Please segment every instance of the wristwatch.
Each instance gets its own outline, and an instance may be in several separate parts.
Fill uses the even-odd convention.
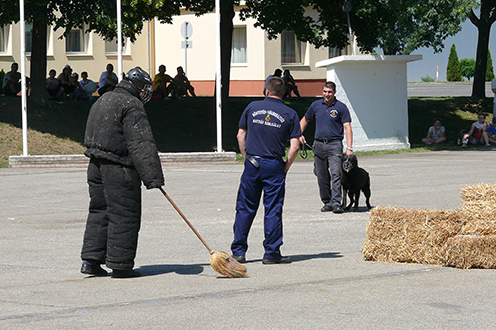
[[[351,147],[347,147],[347,150],[353,151],[353,148]]]

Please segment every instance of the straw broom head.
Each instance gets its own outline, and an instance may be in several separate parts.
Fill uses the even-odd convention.
[[[222,251],[217,250],[212,250],[206,242],[201,236],[191,223],[177,206],[172,200],[162,187],[158,188],[175,209],[204,245],[207,248],[211,255],[210,258],[210,263],[213,268],[219,273],[226,276],[231,277],[243,277],[247,275],[247,271],[246,267],[240,264],[226,253]]]
[[[212,268],[216,271],[221,274],[232,278],[239,277],[245,277],[247,274],[247,268],[243,265],[230,256],[224,251],[217,250],[211,252],[210,261]]]

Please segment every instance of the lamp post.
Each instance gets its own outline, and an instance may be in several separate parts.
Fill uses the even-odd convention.
[[[351,1],[344,1],[343,7],[343,11],[346,12],[347,16],[348,25],[349,29],[350,41],[350,46],[352,55],[355,55],[354,52],[353,37],[352,32],[350,19],[349,12],[351,12],[352,8],[352,4]]]
[[[27,124],[27,99],[26,76],[25,43],[25,27],[24,4],[24,0],[19,0],[20,14],[20,52],[21,60],[20,58],[21,70],[21,96],[22,126],[23,148],[23,156],[28,156],[28,147]]]
[[[117,41],[118,63],[118,79],[119,83],[122,80],[123,72],[122,47],[122,31],[121,10],[121,0],[116,0],[117,2]]]

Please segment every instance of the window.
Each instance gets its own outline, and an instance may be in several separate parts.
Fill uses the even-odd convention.
[[[292,31],[283,31],[281,34],[281,63],[302,63],[301,48],[301,43],[296,37],[295,33]]]
[[[31,23],[26,23],[25,26],[25,52],[27,53],[31,53],[32,47],[32,34],[33,24]]]
[[[66,37],[66,53],[81,53],[85,52],[85,46],[84,48],[85,42],[85,37],[82,29],[72,29]]]
[[[6,41],[7,41],[7,37],[6,33],[7,31],[7,27],[5,26],[0,26],[0,53],[5,53],[7,48]]]
[[[108,54],[117,54],[118,51],[117,38],[115,38],[110,41],[106,40],[105,43],[105,53]],[[125,54],[126,52],[127,38],[123,38],[124,43],[122,49],[122,53]]]
[[[231,63],[247,63],[247,56],[246,51],[247,41],[246,30],[246,26],[239,27],[234,27],[233,32],[232,40],[232,44]]]

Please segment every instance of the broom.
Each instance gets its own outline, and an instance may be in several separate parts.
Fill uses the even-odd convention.
[[[210,254],[210,263],[213,269],[219,273],[226,276],[231,277],[243,277],[247,275],[247,271],[246,267],[230,256],[224,251],[216,250],[211,249],[205,241],[176,205],[162,187],[159,187],[160,190],[167,199],[184,220],[197,236],[207,249]]]

